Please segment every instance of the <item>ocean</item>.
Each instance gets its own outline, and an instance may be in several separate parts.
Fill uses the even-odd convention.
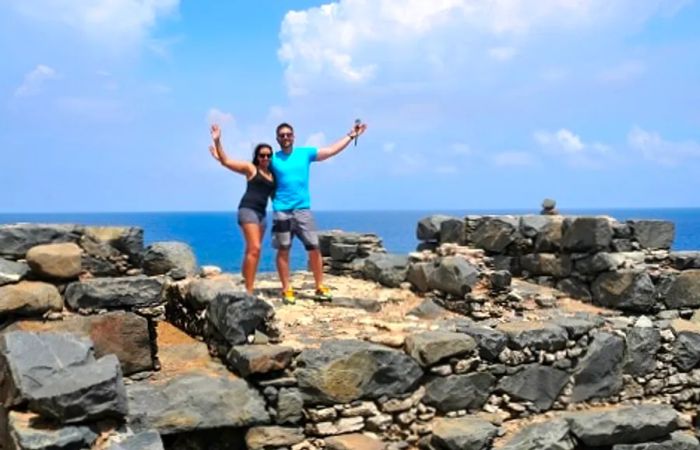
[[[73,223],[87,225],[126,225],[143,227],[146,244],[158,241],[177,240],[185,242],[192,246],[201,265],[210,264],[216,265],[229,272],[238,272],[240,268],[244,244],[237,224],[235,211],[227,212],[195,212],[113,213],[0,213],[0,224],[22,222],[51,223]],[[377,234],[390,252],[403,253],[413,251],[418,243],[415,236],[416,224],[423,217],[434,214],[444,214],[460,217],[470,214],[530,214],[538,212],[531,210],[509,210],[487,211],[462,210],[454,211],[437,210],[433,211],[318,211],[314,213],[319,230],[341,229],[345,231],[370,232]],[[700,249],[700,208],[670,208],[666,209],[609,209],[561,210],[561,214],[582,215],[606,214],[619,220],[636,219],[663,219],[673,221],[676,225],[676,237],[673,250],[691,250]],[[269,223],[265,238],[259,270],[263,272],[274,271],[274,251],[270,245]],[[306,268],[306,254],[299,242],[295,242],[291,255],[292,268],[296,270]]]

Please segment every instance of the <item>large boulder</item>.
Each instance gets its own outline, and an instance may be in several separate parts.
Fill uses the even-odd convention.
[[[439,235],[439,243],[448,243],[465,244],[465,223],[463,219],[457,218],[449,218],[440,222]]]
[[[500,450],[575,450],[575,444],[570,434],[569,426],[565,419],[553,419],[548,421],[527,426],[510,438]]]
[[[196,279],[189,283],[185,297],[188,303],[197,310],[205,309],[218,295],[222,294],[239,295],[241,290],[231,279],[225,278],[219,279]]]
[[[411,263],[408,268],[406,279],[413,287],[413,288],[419,292],[426,292],[430,290],[430,277],[436,266],[431,262],[419,262],[417,263]]]
[[[567,255],[560,255],[549,253],[534,253],[520,256],[520,265],[522,270],[527,272],[532,276],[552,276],[558,278],[568,277],[572,270],[572,265],[571,258]]]
[[[448,256],[442,258],[437,266],[432,269],[428,275],[428,285],[433,289],[457,296],[463,296],[467,293],[470,292],[479,279],[479,273],[478,269],[466,260],[458,256]]]
[[[374,253],[365,259],[362,272],[366,278],[378,282],[383,285],[389,287],[399,287],[402,282],[406,280],[406,276],[408,268],[408,257],[405,255],[378,253]]]
[[[608,248],[612,242],[613,232],[611,222],[609,218],[603,217],[579,217],[565,221],[565,229],[562,241],[563,249],[568,252],[597,252]]]
[[[484,217],[480,222],[476,229],[471,233],[470,238],[473,245],[484,250],[495,253],[503,253],[509,245],[515,241],[518,235],[519,221],[517,218],[510,216],[495,216],[491,217]]]
[[[5,445],[4,449],[31,450],[71,450],[92,448],[92,444],[98,439],[98,431],[86,425],[73,425],[63,426],[44,420],[36,414],[13,411],[9,411],[7,415],[7,423],[0,426],[0,430],[5,427],[7,430],[2,430],[6,436],[0,435],[0,441]]]
[[[475,373],[464,375],[451,375],[447,377],[439,377],[435,378],[426,384],[426,390],[423,402],[426,404],[434,407],[439,411],[443,413],[465,409],[474,410],[478,410],[484,405],[488,398],[496,381],[495,377],[489,373]]]
[[[24,257],[29,249],[37,245],[53,243],[77,242],[80,238],[81,228],[75,225],[30,224],[15,224],[13,225],[0,225],[0,256],[4,256],[14,259],[19,259]]]
[[[623,270],[615,272],[607,272],[602,274],[597,277],[592,286],[593,300],[600,305],[625,311],[640,312],[642,313],[656,310],[655,288],[648,273],[644,271],[630,270]]]
[[[12,261],[0,258],[0,286],[12,283],[16,283],[23,279],[29,271],[29,266],[25,263]]]
[[[267,325],[274,316],[274,310],[270,304],[244,292],[232,293],[226,292],[218,295],[208,304],[207,313],[208,334],[216,338],[220,337],[230,346],[246,344],[249,336],[254,334],[256,330],[265,331]]]
[[[518,399],[532,402],[538,410],[543,411],[550,409],[569,379],[569,374],[564,371],[550,367],[537,364],[531,364],[526,366],[521,370],[512,375],[507,376],[501,379],[498,385],[498,389],[508,394],[512,397]]]
[[[444,450],[485,450],[489,448],[492,440],[498,434],[498,430],[494,425],[484,420],[475,418],[466,417],[462,418],[445,419],[445,418],[437,419],[433,427],[433,433],[430,439],[430,443],[434,448]]]
[[[675,225],[672,221],[656,220],[631,220],[626,222],[631,226],[633,234],[633,238],[637,240],[642,248],[651,249],[669,249],[673,243],[675,235]]]
[[[700,362],[700,325],[695,323],[679,319],[672,322],[672,327],[676,337],[673,347],[673,363],[682,371],[688,371],[697,367]]]
[[[462,333],[457,333],[441,331],[430,331],[408,336],[405,341],[407,353],[410,355],[424,367],[429,367],[449,358],[463,355],[471,352],[476,349],[476,343],[474,339]]]
[[[144,234],[143,229],[137,227],[97,226],[84,227],[84,236],[93,241],[104,243],[114,248],[123,254],[127,255],[132,264],[138,263],[144,248]]]
[[[442,222],[451,218],[450,216],[440,215],[433,215],[420,219],[417,225],[416,234],[416,238],[420,241],[440,241],[440,229]]]
[[[456,332],[464,333],[474,338],[478,345],[481,357],[489,361],[498,361],[500,354],[506,346],[508,342],[508,338],[505,333],[494,329],[473,324],[461,322],[456,325]]]
[[[350,244],[332,243],[330,246],[330,255],[333,260],[337,261],[346,262],[350,262],[358,256],[358,244]]]
[[[92,279],[70,283],[66,289],[65,296],[67,304],[74,309],[123,309],[153,306],[163,303],[162,292],[163,280],[157,277],[131,276],[133,277]]]
[[[304,350],[297,359],[297,368],[295,374],[307,404],[322,404],[347,403],[361,398],[375,399],[384,395],[395,396],[414,389],[424,373],[416,361],[404,353],[382,346],[354,340],[334,340],[324,342],[319,348]]]
[[[647,404],[609,410],[580,412],[569,414],[566,418],[569,423],[573,435],[588,447],[601,447],[614,445],[647,442],[659,438],[665,437],[678,428],[678,414],[671,406]]]
[[[539,230],[537,235],[534,239],[534,251],[539,252],[559,252],[562,248],[564,224],[565,218],[562,216],[538,216],[541,217],[546,217],[548,221],[544,227]],[[521,222],[521,229],[523,229],[523,225]]]
[[[633,327],[627,334],[625,339],[626,347],[624,369],[624,373],[637,377],[642,377],[656,370],[656,354],[661,346],[661,338],[659,330],[652,328]]]
[[[566,330],[559,326],[549,322],[531,321],[516,321],[512,322],[506,322],[498,325],[497,329],[507,335],[509,346],[517,350],[528,348],[532,350],[539,350],[556,351],[564,349],[567,343],[568,337]]]
[[[169,242],[159,242],[149,245],[144,252],[142,256],[142,265],[144,272],[148,275],[162,275],[169,274],[180,278],[196,274],[198,268],[196,258],[190,246],[182,242],[171,241]]]
[[[81,258],[82,250],[76,243],[58,243],[56,244],[46,244],[33,247],[27,251],[26,258],[29,265],[33,272],[40,276],[55,279],[67,279],[76,278],[81,272]]]
[[[63,308],[63,300],[57,288],[50,284],[41,282],[23,281],[16,284],[7,285],[0,287],[0,318],[11,316],[40,316],[49,311],[61,311]]]
[[[604,398],[618,394],[623,387],[622,368],[624,360],[625,344],[623,339],[619,336],[604,332],[600,332],[594,336],[586,354],[579,364],[574,377],[574,385],[571,399],[575,402],[581,402],[596,398]]]
[[[684,271],[679,275],[674,280],[666,293],[665,300],[667,307],[672,309],[685,308],[695,308],[700,307],[700,270],[694,269]]]

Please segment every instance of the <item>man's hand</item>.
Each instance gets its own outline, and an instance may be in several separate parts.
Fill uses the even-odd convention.
[[[360,124],[355,124],[351,130],[348,134],[351,138],[355,139],[358,137],[363,134],[367,127],[368,126],[364,123],[358,123]]]
[[[212,124],[211,127],[211,136],[214,141],[219,141],[221,136],[221,132],[220,128],[218,124]]]

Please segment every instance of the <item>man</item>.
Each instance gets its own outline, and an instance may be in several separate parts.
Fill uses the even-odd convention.
[[[293,236],[299,237],[308,253],[309,265],[314,277],[317,300],[327,301],[332,299],[329,289],[323,285],[323,268],[317,233],[313,217],[310,211],[309,170],[311,162],[320,162],[337,155],[366,130],[367,125],[357,122],[348,134],[331,145],[320,149],[313,147],[294,147],[294,131],[292,126],[286,123],[280,124],[276,130],[276,137],[281,149],[273,155],[271,167],[275,178],[276,190],[273,199],[273,246],[277,249],[276,264],[282,287],[282,298],[286,303],[293,304],[296,300],[294,292],[289,283],[290,272],[289,267],[289,255]]]

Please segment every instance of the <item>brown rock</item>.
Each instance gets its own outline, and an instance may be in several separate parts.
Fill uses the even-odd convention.
[[[302,429],[298,428],[290,428],[275,426],[261,426],[250,428],[246,434],[245,439],[248,450],[262,450],[280,447],[287,447],[303,441],[305,437]]]
[[[17,284],[0,287],[0,317],[10,315],[33,316],[40,316],[44,313],[51,310],[60,312],[63,308],[63,301],[57,288],[51,284],[40,282],[23,281]]]
[[[77,277],[81,271],[81,248],[74,243],[60,243],[56,244],[50,244],[40,245],[33,247],[27,252],[26,259],[32,271],[42,276],[61,279],[69,279]]]
[[[332,437],[325,440],[326,445],[326,449],[331,450],[384,450],[387,446],[381,441],[362,434],[357,433],[355,434],[350,434]]]
[[[227,359],[240,375],[244,377],[253,374],[261,374],[285,369],[289,366],[294,355],[294,351],[291,347],[272,345],[242,345],[232,347],[228,354]]]

